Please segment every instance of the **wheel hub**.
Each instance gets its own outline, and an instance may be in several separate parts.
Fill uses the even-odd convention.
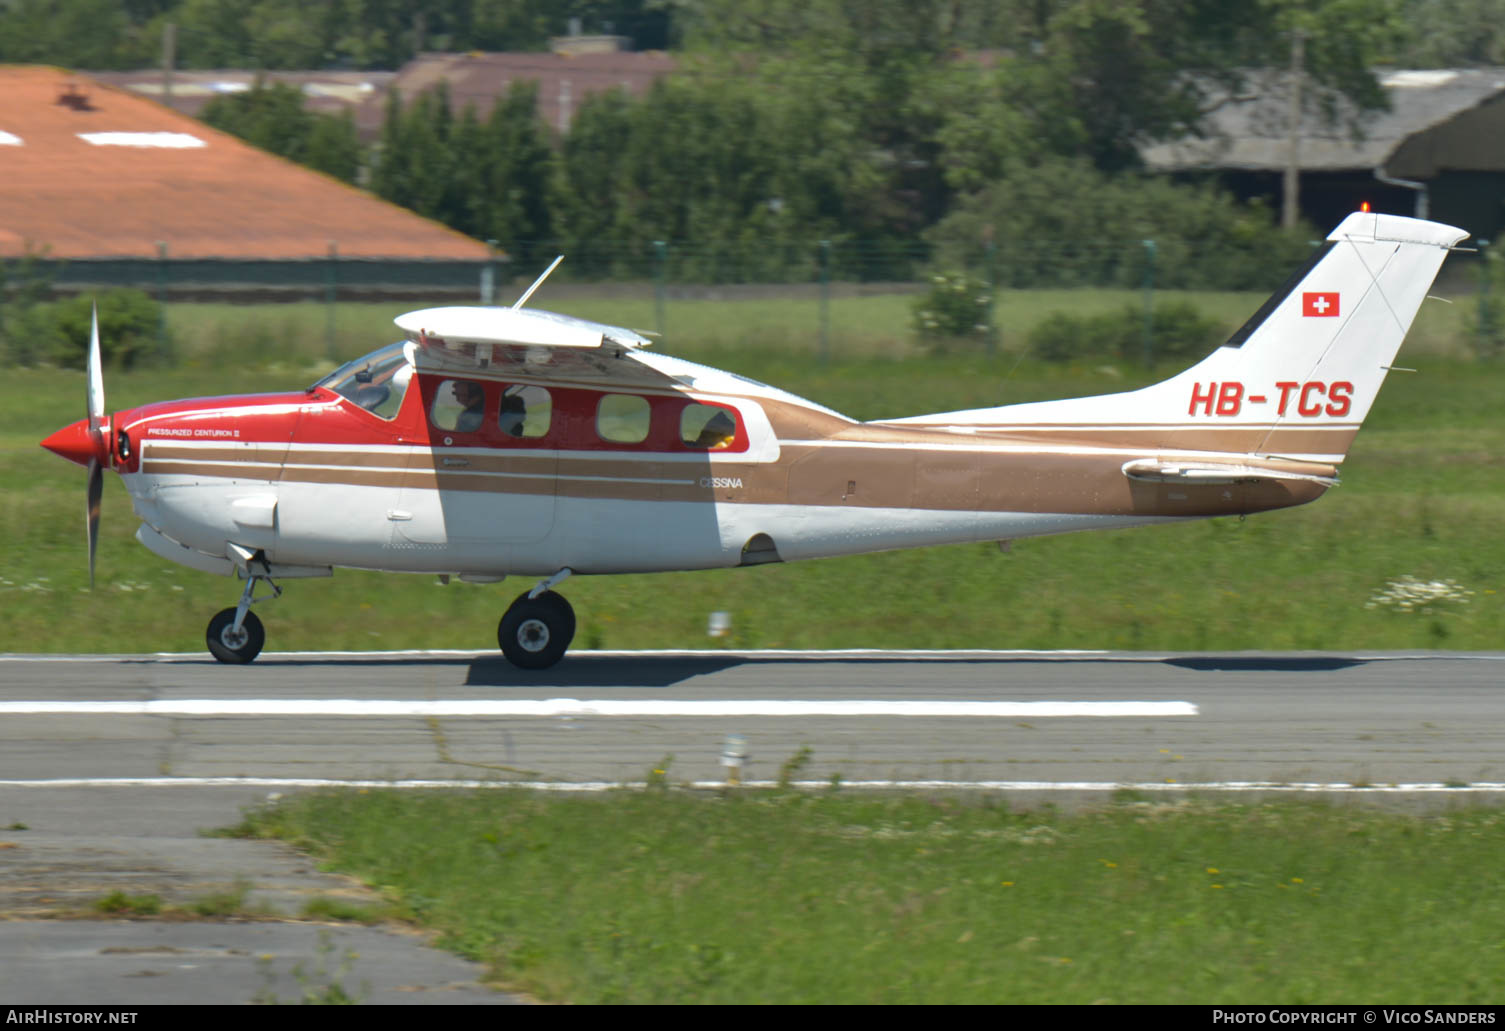
[[[542,652],[548,645],[551,635],[547,624],[535,617],[522,621],[518,628],[517,637],[519,645],[525,650],[531,653]]]

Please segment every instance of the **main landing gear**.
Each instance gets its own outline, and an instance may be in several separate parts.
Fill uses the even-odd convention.
[[[540,670],[551,667],[562,658],[576,632],[576,619],[572,608],[564,598],[551,589],[570,575],[572,570],[565,568],[518,597],[507,610],[498,625],[498,642],[505,658],[521,669]]]
[[[505,657],[520,669],[541,670],[551,667],[563,657],[576,632],[576,617],[568,601],[551,589],[572,574],[566,567],[514,600],[498,625],[498,642]],[[206,638],[207,649],[220,663],[248,664],[258,656],[265,643],[265,631],[260,619],[249,610],[252,603],[278,598],[283,590],[265,574],[251,573],[248,577],[238,605],[218,612],[207,625]],[[261,580],[271,587],[273,594],[255,597],[256,586]]]
[[[236,607],[222,610],[211,619],[206,630],[206,643],[209,651],[220,662],[231,664],[246,664],[254,660],[260,652],[265,642],[265,631],[259,619],[248,607],[256,601],[269,600],[280,596],[282,589],[268,577],[253,574],[248,577],[240,600]],[[258,580],[265,580],[274,593],[257,599],[252,596]]]

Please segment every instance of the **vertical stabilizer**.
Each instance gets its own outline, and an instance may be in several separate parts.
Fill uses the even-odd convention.
[[[1387,372],[1449,249],[1469,234],[1456,227],[1398,216],[1361,212],[1350,215],[1328,237],[1309,262],[1223,345],[1198,364],[1166,381],[1133,392],[926,416],[902,422],[965,426],[973,431],[1068,434],[1078,431],[1099,440],[1115,430],[1138,446],[1286,456],[1331,463],[1340,461],[1374,401]]]

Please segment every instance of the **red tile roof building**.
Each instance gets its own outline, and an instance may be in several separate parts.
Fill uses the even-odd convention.
[[[0,253],[2,259],[44,247],[53,259],[160,259],[160,242],[171,260],[226,259],[282,262],[329,258],[332,243],[341,258],[415,262],[487,262],[486,245],[361,190],[262,151],[139,95],[50,67],[0,66]]]
[[[514,82],[536,82],[538,86],[538,111],[548,128],[565,136],[584,97],[619,87],[635,97],[645,93],[654,81],[673,72],[679,64],[673,56],[659,51],[635,52],[608,50],[600,52],[553,53],[424,53],[407,63],[386,85],[385,91],[369,93],[354,110],[357,127],[364,140],[378,137],[386,111],[386,91],[397,90],[405,104],[443,80],[448,82],[452,110],[457,114],[470,105],[483,119]]]

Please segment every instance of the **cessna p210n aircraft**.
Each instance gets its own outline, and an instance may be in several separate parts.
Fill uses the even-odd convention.
[[[1250,513],[1307,503],[1337,481],[1337,470],[1447,252],[1469,234],[1443,224],[1363,212],[1348,216],[1302,270],[1223,345],[1195,366],[1163,382],[1131,392],[862,423],[753,380],[644,350],[649,341],[632,331],[522,307],[543,277],[512,308],[452,307],[414,311],[395,320],[406,338],[348,363],[303,392],[162,402],[106,415],[96,325],[88,364],[88,417],[46,438],[43,446],[88,468],[88,532],[92,580],[103,467],[119,472],[143,523],[135,536],[154,553],[196,569],[245,579],[239,602],[209,621],[207,647],[221,662],[250,663],[264,646],[264,629],[249,606],[282,593],[275,580],[330,575],[335,566],[497,581],[510,574],[541,578],[500,619],[501,651],[520,668],[544,669],[561,659],[575,631],[574,611],[554,589],[569,575],[704,569]],[[253,597],[262,580],[274,594]]]

